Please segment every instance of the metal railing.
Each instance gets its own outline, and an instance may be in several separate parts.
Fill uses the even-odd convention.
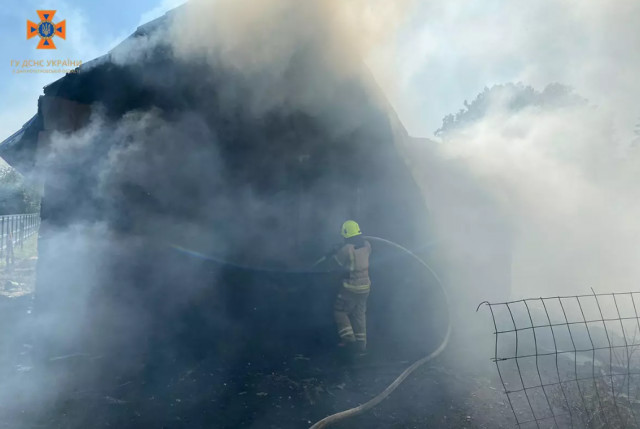
[[[29,214],[19,214],[0,216],[0,259],[5,257],[7,265],[13,263],[13,254],[16,247],[22,248],[26,240],[38,232],[40,224],[40,217],[39,213],[31,213]]]
[[[491,313],[495,329],[495,352],[493,360],[517,426],[521,428],[566,428],[625,428],[640,427],[640,292],[626,292],[538,298],[499,303],[485,302]]]

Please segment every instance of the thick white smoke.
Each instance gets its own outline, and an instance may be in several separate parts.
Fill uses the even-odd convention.
[[[387,74],[397,76],[396,91],[387,91],[410,133],[430,135],[445,114],[458,112],[464,99],[472,100],[485,87],[507,82],[520,82],[540,90],[555,81],[570,86],[589,103],[550,109],[532,107],[515,112],[496,99],[482,117],[459,128],[458,133],[441,143],[415,145],[413,155],[430,152],[422,164],[416,160],[412,163],[437,216],[443,217],[440,227],[448,237],[461,237],[446,244],[452,253],[486,254],[490,244],[463,238],[460,229],[470,217],[476,219],[478,225],[500,223],[510,232],[510,273],[512,297],[534,296],[595,291],[622,291],[637,288],[640,272],[637,262],[639,231],[636,220],[640,214],[636,177],[638,172],[637,125],[640,120],[640,82],[635,76],[640,66],[640,31],[636,30],[640,15],[640,2],[625,0],[580,3],[562,0],[545,0],[540,2],[496,1],[475,5],[460,1],[421,4],[416,19],[403,29]],[[489,211],[474,198],[480,193],[493,200],[494,209]],[[451,183],[465,175],[465,185],[457,186],[442,182],[445,173]],[[498,298],[487,284],[485,296],[490,299]],[[487,266],[487,271],[506,268]],[[443,189],[452,191],[442,196]]]
[[[451,286],[456,293],[474,295],[470,301],[589,292],[589,286],[599,291],[623,291],[636,288],[639,280],[640,196],[635,184],[639,153],[629,145],[634,123],[640,114],[637,104],[640,88],[635,72],[640,68],[639,2],[630,0],[598,1],[581,4],[568,0],[494,1],[475,6],[463,1],[415,3],[374,1],[219,0],[214,2],[194,1],[174,17],[169,40],[178,60],[200,60],[211,66],[211,73],[234,73],[240,82],[220,89],[232,105],[241,98],[256,117],[275,109],[301,110],[310,115],[333,119],[332,127],[351,131],[360,121],[357,115],[329,114],[341,92],[336,82],[360,77],[360,61],[375,57],[371,67],[411,131],[423,131],[422,123],[437,123],[447,113],[456,112],[464,98],[471,98],[485,86],[498,82],[521,81],[540,89],[553,81],[572,85],[590,104],[546,109],[530,107],[515,113],[496,100],[489,112],[441,143],[416,142],[411,152],[415,176],[423,186],[438,235],[442,237],[439,250],[454,257],[447,269],[455,273],[461,284]],[[148,184],[135,168],[123,172],[117,169],[153,162],[137,143],[111,151],[98,177],[106,199],[122,178],[146,190],[170,181],[166,178]],[[145,143],[145,135],[182,138],[180,130],[166,130],[159,119],[144,112],[128,117],[111,129],[113,137]],[[148,54],[147,39],[114,53],[115,61],[127,62]],[[479,268],[508,275],[511,291],[492,292],[493,284],[479,275]],[[93,138],[90,127],[78,139],[64,137],[65,152]],[[486,229],[486,234],[471,234],[460,226],[473,224]],[[290,75],[291,64],[306,66],[307,73]],[[164,140],[148,137],[149,144],[164,144]],[[105,134],[99,121],[91,126]],[[416,20],[404,26],[417,9]],[[394,41],[407,43],[389,48]],[[104,234],[97,224],[95,235]],[[78,285],[86,277],[77,275]],[[492,231],[504,231],[499,238]]]
[[[301,110],[318,116],[326,115],[326,109],[342,96],[338,82],[362,77],[362,61],[372,55],[380,45],[389,41],[412,9],[413,0],[389,1],[361,0],[346,2],[336,0],[301,2],[293,0],[263,0],[255,1],[219,0],[212,2],[197,0],[188,4],[183,13],[176,16],[172,28],[172,46],[178,59],[203,59],[211,65],[212,73],[228,70],[245,79],[248,92],[239,93],[237,88],[228,88],[226,97],[230,99],[242,97],[255,115],[260,116],[273,109]],[[350,118],[352,122],[344,126],[352,127],[357,125],[359,118]],[[302,63],[305,73],[298,73]]]
[[[421,2],[409,25],[401,32],[392,52],[393,60],[386,63],[390,74],[395,77],[397,91],[388,93],[410,132],[427,137],[437,128],[442,117],[459,109],[463,100],[472,98],[485,87],[500,83],[521,81],[540,89],[553,81],[573,86],[577,92],[601,108],[615,112],[614,119],[623,134],[640,116],[637,100],[640,95],[636,73],[640,65],[640,32],[636,29],[640,16],[640,2],[628,0],[577,2],[569,0],[515,1],[494,0],[480,3],[453,0],[445,2]]]
[[[640,276],[637,260],[640,229],[637,222],[640,211],[634,177],[637,172],[638,154],[636,150],[620,147],[607,114],[599,109],[588,106],[574,106],[546,111],[531,107],[515,114],[498,108],[480,121],[466,127],[451,139],[439,145],[442,158],[462,162],[477,181],[480,188],[494,198],[512,229],[512,255],[511,276],[513,297],[551,295],[589,292],[590,286],[599,291],[623,291],[636,289]],[[469,242],[465,244],[482,252],[483,244]],[[474,211],[474,206],[465,209]]]

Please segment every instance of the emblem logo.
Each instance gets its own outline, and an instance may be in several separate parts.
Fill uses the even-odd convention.
[[[56,36],[66,40],[66,20],[61,21],[55,25],[52,20],[57,10],[38,10],[37,12],[41,22],[37,24],[31,21],[27,20],[27,40],[37,36],[41,37],[36,49],[57,49],[53,41],[53,37]]]

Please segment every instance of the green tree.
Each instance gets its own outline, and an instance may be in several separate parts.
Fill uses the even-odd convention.
[[[16,170],[6,165],[0,168],[0,215],[38,212],[40,209],[40,197],[39,193],[35,187],[27,182]]]
[[[444,117],[442,125],[439,129],[435,131],[435,135],[446,138],[449,133],[475,123],[485,117],[492,108],[498,104],[507,111],[516,112],[534,106],[549,109],[586,104],[587,100],[575,94],[571,87],[557,83],[550,84],[542,91],[538,91],[530,86],[526,86],[521,83],[508,83],[485,88],[471,103],[464,101],[464,107],[455,114],[450,114]]]

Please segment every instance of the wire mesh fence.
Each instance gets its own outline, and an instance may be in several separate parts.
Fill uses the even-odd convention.
[[[0,216],[0,259],[5,258],[7,264],[13,264],[14,249],[23,246],[26,240],[38,232],[40,224],[40,218],[39,213],[30,213],[28,214],[19,214]]]
[[[495,328],[495,353],[493,359],[518,428],[627,428],[640,427],[640,318],[640,292],[627,292],[526,299],[500,303],[486,303],[491,313]]]

